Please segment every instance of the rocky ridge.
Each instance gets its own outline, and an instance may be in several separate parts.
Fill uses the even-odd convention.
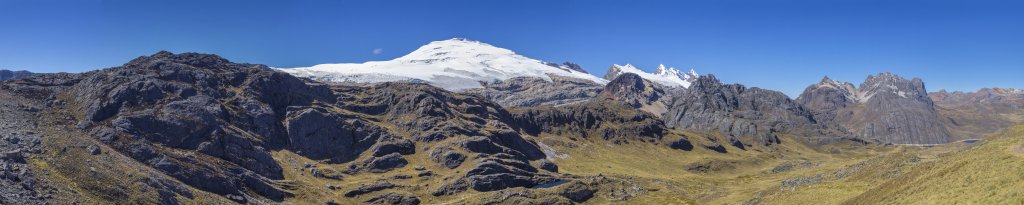
[[[83,152],[99,156],[123,157],[131,160],[126,166],[137,163],[168,178],[139,179],[159,190],[161,203],[177,203],[181,200],[195,200],[197,195],[208,192],[238,203],[277,203],[294,196],[296,189],[283,175],[285,167],[271,152],[287,151],[321,163],[339,165],[343,170],[320,169],[314,175],[336,180],[353,176],[373,175],[408,169],[412,156],[424,156],[443,169],[435,172],[448,174],[429,191],[436,196],[456,195],[469,190],[485,192],[515,188],[527,188],[566,179],[557,174],[557,165],[549,161],[536,143],[522,133],[538,133],[541,126],[507,111],[502,106],[478,96],[454,93],[425,84],[409,83],[381,83],[370,86],[329,85],[294,77],[262,65],[234,63],[214,55],[162,52],[149,56],[139,57],[122,66],[75,75],[42,75],[4,84],[5,93],[15,85],[48,88],[37,92],[41,97],[34,101],[52,106],[45,116],[65,116],[36,118],[47,124],[68,124],[86,137],[66,138],[100,143],[82,147]],[[384,194],[365,202],[370,203],[414,203],[417,199],[401,194]],[[129,189],[95,190],[95,194],[120,193]],[[407,189],[408,184],[384,189]],[[63,145],[53,145],[55,150],[67,150]],[[97,170],[103,175],[117,175]]]
[[[740,147],[780,143],[778,135],[784,133],[797,133],[801,131],[813,130],[816,123],[811,113],[798,103],[790,99],[782,93],[758,88],[750,88],[737,84],[723,84],[713,75],[700,76],[688,89],[677,91],[670,101],[667,112],[661,116],[668,127],[676,129],[687,129],[707,131],[717,131],[726,135],[733,146]],[[802,136],[820,136],[816,134]]]
[[[860,138],[887,143],[902,144],[940,144],[950,142],[950,133],[942,123],[933,102],[929,97],[922,80],[918,78],[908,80],[891,73],[883,73],[870,76],[856,89],[852,84],[831,80],[826,77],[819,83],[808,87],[797,99],[799,103],[805,105],[814,112],[814,116],[820,120],[837,122]]]

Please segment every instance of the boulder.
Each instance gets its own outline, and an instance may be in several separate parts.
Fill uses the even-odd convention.
[[[467,157],[465,155],[455,151],[453,149],[445,147],[433,148],[433,150],[429,156],[431,160],[447,168],[452,169],[459,167]]]

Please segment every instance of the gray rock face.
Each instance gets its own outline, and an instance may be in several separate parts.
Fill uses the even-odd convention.
[[[907,144],[935,144],[948,143],[951,138],[926,90],[923,82],[917,78],[910,80],[905,79],[890,73],[883,73],[876,76],[870,76],[857,89],[850,84],[831,80],[826,77],[822,82],[808,87],[797,101],[814,111],[816,117],[823,121],[834,121],[849,130],[859,138],[879,141],[884,143]]]
[[[0,131],[0,169],[0,204],[46,204],[46,199],[41,192],[45,190],[43,187],[37,186],[36,177],[39,173],[33,172],[27,160],[40,150],[40,135],[36,133],[36,125],[39,121],[35,112],[43,108],[40,103],[34,103],[31,98],[40,96],[27,95],[10,92],[11,88],[4,84],[0,84]]]
[[[810,112],[780,92],[754,88],[750,88],[737,84],[724,85],[712,75],[700,76],[697,81],[687,89],[675,93],[667,111],[662,117],[668,127],[679,129],[690,129],[706,131],[717,131],[727,135],[731,144],[741,148],[755,144],[761,144],[765,145],[779,142],[778,133],[811,130],[815,122]]]
[[[18,71],[4,70],[0,70],[0,80],[11,80],[25,78],[30,77],[37,74],[27,71]]]
[[[520,162],[508,160],[494,159],[483,160],[467,172],[467,180],[470,187],[477,191],[493,191],[513,187],[529,187],[540,184],[544,184],[545,181],[536,180],[538,169],[530,165]]]
[[[472,89],[462,92],[477,94],[496,102],[505,107],[532,107],[544,105],[561,105],[575,103],[588,100],[598,95],[601,91],[602,85],[583,79],[549,75],[552,81],[547,81],[540,78],[524,77],[514,78],[498,82],[483,84],[484,88]]]
[[[547,133],[562,136],[603,139],[619,143],[630,141],[643,141],[660,140],[668,130],[663,122],[654,115],[634,108],[621,102],[600,98],[583,103],[558,107],[540,107],[515,111],[514,117],[521,130],[532,135]]]
[[[152,56],[139,58],[121,67],[84,74],[81,81],[72,88],[89,123],[81,123],[84,128],[103,135],[98,137],[124,140],[106,140],[109,146],[197,188],[237,199],[247,191],[275,201],[288,197],[290,193],[277,189],[272,180],[281,179],[281,166],[270,157],[270,149],[287,149],[306,157],[332,163],[347,163],[367,154],[372,157],[353,163],[355,172],[386,172],[409,163],[401,155],[415,153],[415,143],[354,113],[381,115],[424,140],[445,138],[484,125],[460,117],[471,115],[492,115],[491,120],[501,119],[503,110],[479,106],[479,100],[465,97],[453,98],[451,93],[405,84],[388,84],[370,88],[341,87],[339,92],[332,91],[328,86],[298,79],[260,65],[236,64],[212,55],[192,54],[173,54],[162,52]],[[214,160],[193,160],[186,156],[177,154],[173,149],[194,150]],[[458,103],[465,107],[451,106],[448,102]],[[446,129],[441,124],[459,129]],[[157,145],[172,149],[156,149]],[[419,118],[410,118],[405,115],[415,115]],[[349,111],[338,112],[339,107]]]
[[[308,174],[328,180],[346,179],[345,175],[388,172],[408,166],[407,156],[422,150],[434,161],[459,173],[440,180],[430,180],[439,195],[453,194],[468,190],[492,191],[518,187],[530,187],[551,182],[563,176],[551,176],[558,166],[548,160],[536,143],[522,134],[527,126],[534,132],[544,129],[539,118],[528,120],[518,117],[490,100],[479,96],[454,93],[424,84],[408,83],[382,83],[369,86],[328,85],[293,77],[261,65],[233,63],[215,55],[161,52],[150,56],[140,57],[122,66],[80,74],[49,74],[0,83],[0,93],[39,94],[39,99],[26,101],[37,106],[10,107],[36,113],[44,105],[75,114],[47,121],[86,133],[97,140],[96,157],[126,156],[143,165],[174,179],[152,178],[163,202],[173,204],[178,196],[193,199],[188,187],[216,194],[238,203],[281,202],[292,195],[287,183],[281,183],[284,167],[271,155],[271,151],[287,151],[325,163],[347,165],[348,170],[335,171],[328,166],[307,165]],[[658,136],[665,130],[657,118],[635,110],[632,115],[606,118],[614,122],[636,123],[638,128],[623,130],[604,128],[602,137],[626,136],[637,130],[645,135]],[[574,113],[572,126],[585,126],[602,121],[586,116],[600,116],[601,110]],[[6,142],[22,144],[35,142],[31,138],[3,136]],[[25,158],[11,153],[3,162]],[[385,197],[380,200],[389,202],[394,198],[409,201],[402,197]],[[33,130],[34,123],[18,126]],[[62,100],[44,100],[58,94]],[[51,92],[40,87],[60,87]]]
[[[849,83],[832,80],[826,76],[818,84],[810,86],[797,98],[797,102],[811,110],[814,114],[816,119],[823,121],[832,121],[836,119],[838,115],[844,114],[837,111],[859,104],[859,92],[853,84]]]
[[[665,113],[668,109],[666,103],[670,98],[666,96],[666,88],[660,85],[641,78],[639,75],[631,73],[623,73],[611,80],[605,87],[599,97],[610,99],[616,101],[624,102],[631,106],[653,114],[659,116]]]
[[[436,148],[429,154],[431,160],[447,168],[452,169],[459,167],[465,160],[466,156],[463,154],[455,151],[451,148],[443,147]]]
[[[294,126],[289,130],[280,122],[285,120],[288,106],[310,106],[313,101],[333,102],[332,94],[326,86],[311,84],[260,65],[232,63],[216,56],[190,53],[180,54],[161,52],[151,56],[138,58],[120,67],[83,74],[80,82],[68,90],[76,96],[81,111],[89,122],[80,127],[101,134],[98,138],[108,138],[121,140],[105,140],[110,147],[194,187],[222,195],[245,196],[244,191],[249,190],[271,200],[282,200],[290,194],[274,187],[272,180],[282,179],[281,168],[270,156],[270,149],[290,148],[307,153],[310,157],[345,158],[349,155],[326,156],[303,144],[324,136],[307,133]],[[210,157],[206,160],[195,160],[172,149],[192,150]],[[303,119],[299,113],[292,121]],[[157,145],[171,149],[157,149]],[[311,122],[310,126],[322,125]]]
[[[304,109],[289,110],[285,123],[291,146],[304,155],[316,160],[322,160],[326,159],[333,162],[345,162],[353,160],[364,151],[368,149],[380,139],[394,138],[383,128],[377,126],[351,116],[347,117],[332,113],[320,108],[302,108]]]

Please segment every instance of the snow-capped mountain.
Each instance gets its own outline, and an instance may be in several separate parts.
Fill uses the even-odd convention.
[[[696,80],[699,75],[692,69],[688,72],[682,72],[676,68],[670,67],[666,68],[663,64],[659,66],[654,73],[649,73],[639,69],[630,64],[622,65],[614,64],[603,78],[610,80],[623,73],[633,73],[639,75],[640,77],[665,86],[672,87],[680,87],[687,88]]]
[[[395,81],[405,81],[424,82],[453,91],[482,87],[481,82],[495,82],[517,77],[536,77],[551,82],[550,75],[584,79],[603,85],[609,81],[586,73],[573,64],[558,65],[528,58],[517,54],[510,50],[493,46],[485,43],[459,38],[431,42],[404,56],[388,61],[376,61],[361,63],[324,64],[301,68],[279,69],[296,76],[326,81],[365,83],[373,83]]]

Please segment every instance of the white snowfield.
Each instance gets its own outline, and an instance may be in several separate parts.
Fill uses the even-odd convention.
[[[544,62],[519,55],[508,49],[500,48],[481,42],[456,38],[447,40],[431,42],[404,56],[388,61],[374,61],[363,63],[322,64],[309,67],[278,69],[293,75],[325,81],[365,83],[373,83],[397,81],[407,81],[424,82],[452,91],[482,87],[481,82],[495,82],[517,77],[536,77],[550,81],[550,75],[569,77],[584,79],[603,85],[609,81],[584,72],[549,65]]]
[[[659,65],[659,66],[654,73],[649,73],[641,70],[630,64],[622,65],[614,64],[611,70],[617,70],[616,76],[622,73],[633,73],[643,78],[662,85],[672,87],[682,87],[687,88],[695,81],[696,81],[699,75],[692,69],[688,72],[684,73],[672,67],[667,68],[663,65]]]

